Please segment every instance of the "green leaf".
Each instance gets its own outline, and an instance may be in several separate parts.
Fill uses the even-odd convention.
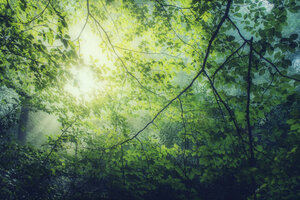
[[[298,34],[291,34],[290,37],[291,40],[296,40],[298,38]]]
[[[65,39],[63,39],[61,40],[65,48],[68,48],[68,41]]]
[[[242,17],[242,14],[241,13],[240,13],[233,14],[237,17]]]

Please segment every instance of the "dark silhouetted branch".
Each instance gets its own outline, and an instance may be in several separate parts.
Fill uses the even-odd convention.
[[[272,66],[279,74],[281,76],[285,78],[297,81],[300,81],[300,79],[295,78],[282,74],[282,73],[275,64],[263,56],[260,52],[253,48],[253,51],[258,55],[266,62]],[[235,28],[238,32],[239,36],[246,42],[247,42],[248,45],[250,45],[250,41],[246,39],[245,38],[241,33],[239,28],[236,25],[230,18],[231,17],[227,17],[227,18],[230,22]]]
[[[157,113],[152,119],[152,120],[147,123],[143,128],[139,130],[136,134],[129,138],[123,141],[116,144],[109,148],[111,149],[128,142],[134,139],[135,138],[147,128],[148,128],[148,126],[152,124],[161,113],[165,110],[177,99],[182,95],[190,88],[191,88],[194,83],[197,79],[204,71],[207,61],[212,43],[216,37],[220,29],[228,15],[232,0],[229,0],[227,4],[225,13],[217,27],[210,40],[207,48],[205,56],[203,61],[202,66],[199,72],[197,73],[188,86],[183,89],[177,96],[172,99],[160,110]]]
[[[247,94],[246,113],[246,117],[248,133],[248,137],[250,156],[250,167],[253,168],[255,167],[255,160],[253,148],[253,138],[251,125],[250,114],[250,107],[251,101],[250,103],[251,93],[251,87],[252,83],[251,72],[252,61],[253,53],[253,37],[252,37],[249,42],[250,48],[249,56],[248,69],[246,81],[247,81]],[[252,171],[251,172],[252,191],[253,192],[254,198],[254,200],[256,200],[257,199],[255,189],[256,191],[256,184],[255,177]]]
[[[212,88],[214,93],[215,93],[219,100],[223,105],[227,111],[230,117],[230,118],[234,125],[238,136],[240,140],[242,143],[242,145],[244,153],[246,153],[247,152],[244,145],[245,142],[243,138],[239,127],[233,111],[231,110],[229,106],[221,97],[215,87],[211,79],[208,74],[207,74],[205,70],[204,73],[205,77],[206,76],[210,83],[211,87]]]
[[[226,59],[217,69],[212,76],[213,83],[214,83],[215,77],[218,72],[225,66],[232,56],[236,54],[246,43],[245,41],[241,46],[229,55]]]

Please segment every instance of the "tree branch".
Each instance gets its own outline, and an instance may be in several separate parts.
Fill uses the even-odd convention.
[[[115,48],[120,49],[126,51],[127,51],[143,54],[158,55],[164,55],[176,58],[178,58],[178,56],[171,55],[166,53],[160,52],[162,53],[151,52],[139,51],[126,48],[122,47],[121,47],[114,45]]]
[[[177,99],[187,91],[188,89],[192,87],[192,86],[196,80],[204,71],[207,61],[212,43],[217,35],[226,18],[228,15],[232,0],[228,0],[228,1],[225,13],[217,27],[210,40],[207,48],[205,57],[202,64],[201,70],[197,73],[188,86],[181,91],[177,96],[172,99],[160,110],[157,113],[152,119],[151,121],[150,121],[141,129],[134,135],[131,137],[123,141],[116,144],[109,148],[111,149],[128,142],[134,139],[150,125],[153,123],[154,123],[155,119],[165,110]]]
[[[35,20],[42,16],[43,14],[49,6],[51,2],[51,0],[48,0],[48,2],[44,9],[38,14],[32,18],[32,19],[27,22],[23,22],[23,24],[29,24],[33,22]]]
[[[212,76],[213,83],[214,83],[215,77],[218,72],[225,66],[232,56],[236,54],[246,43],[245,41],[241,46],[229,55],[226,59],[217,69]]]
[[[48,159],[55,149],[57,147],[59,140],[63,139],[62,138],[68,130],[68,129],[72,127],[75,122],[76,122],[78,118],[76,118],[73,122],[68,125],[62,132],[58,138],[55,142],[55,143],[51,149],[49,153],[45,158],[43,161],[43,163],[45,163],[49,160]]]
[[[236,119],[234,113],[230,108],[226,102],[222,99],[215,87],[211,79],[208,74],[207,74],[205,70],[204,73],[205,77],[206,76],[210,83],[211,87],[218,98],[219,100],[223,105],[227,111],[230,117],[230,118],[234,125],[238,136],[239,137],[241,142],[242,142],[242,147],[245,154],[246,154],[247,151],[246,150],[244,144],[245,142],[241,134],[241,132]]]
[[[182,10],[187,9],[191,9],[196,8],[192,6],[190,7],[182,7],[174,5],[167,4],[163,4],[159,3],[163,6],[166,7],[174,7],[174,8]]]
[[[89,9],[89,0],[87,0],[87,8],[88,14],[100,28],[104,33],[107,39],[107,40],[111,47],[114,53],[120,61],[122,65],[126,72],[127,73],[137,81],[141,88],[145,90],[158,96],[160,95],[158,94],[144,86],[137,77],[132,74],[128,69],[125,63],[121,57],[118,54],[115,49],[114,45],[112,43],[110,38],[108,34],[101,24],[99,22],[91,13]]]
[[[272,62],[266,58],[258,51],[252,47],[252,49],[256,54],[260,56],[260,58],[261,58],[273,67],[279,74],[280,75],[285,78],[297,81],[300,81],[300,79],[295,78],[282,74],[276,65]],[[238,32],[239,36],[249,45],[250,45],[250,41],[246,39],[245,38],[241,33],[239,28],[236,25],[230,18],[229,15],[227,18],[230,22],[235,28]]]
[[[167,17],[167,21],[170,26],[170,27],[174,33],[177,38],[183,43],[186,45],[190,46],[195,52],[197,52],[198,55],[201,56],[200,52],[196,49],[193,45],[189,44],[180,37],[175,30],[172,25],[169,19],[169,17]],[[162,8],[167,15],[167,10],[165,9],[163,4],[157,0],[155,0]]]
[[[185,157],[187,146],[187,134],[186,125],[184,117],[184,114],[182,102],[179,96],[178,100],[180,104],[181,114],[182,122],[184,130],[184,144],[183,159],[183,163],[184,167],[183,171],[186,177],[186,155]]]
[[[79,39],[81,36],[88,22],[89,16],[89,14],[87,14],[85,22],[79,34],[73,41],[73,42]],[[88,3],[87,6],[89,6]]]

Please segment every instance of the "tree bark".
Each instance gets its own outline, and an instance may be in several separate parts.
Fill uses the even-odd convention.
[[[27,132],[26,128],[29,116],[29,108],[26,106],[22,106],[19,120],[18,133],[17,137],[19,142],[22,144],[26,144]]]

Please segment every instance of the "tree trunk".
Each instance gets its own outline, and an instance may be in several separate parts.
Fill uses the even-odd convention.
[[[26,142],[27,132],[26,128],[28,120],[29,114],[29,108],[26,106],[22,106],[19,120],[18,135],[18,140],[21,144],[25,144]]]

